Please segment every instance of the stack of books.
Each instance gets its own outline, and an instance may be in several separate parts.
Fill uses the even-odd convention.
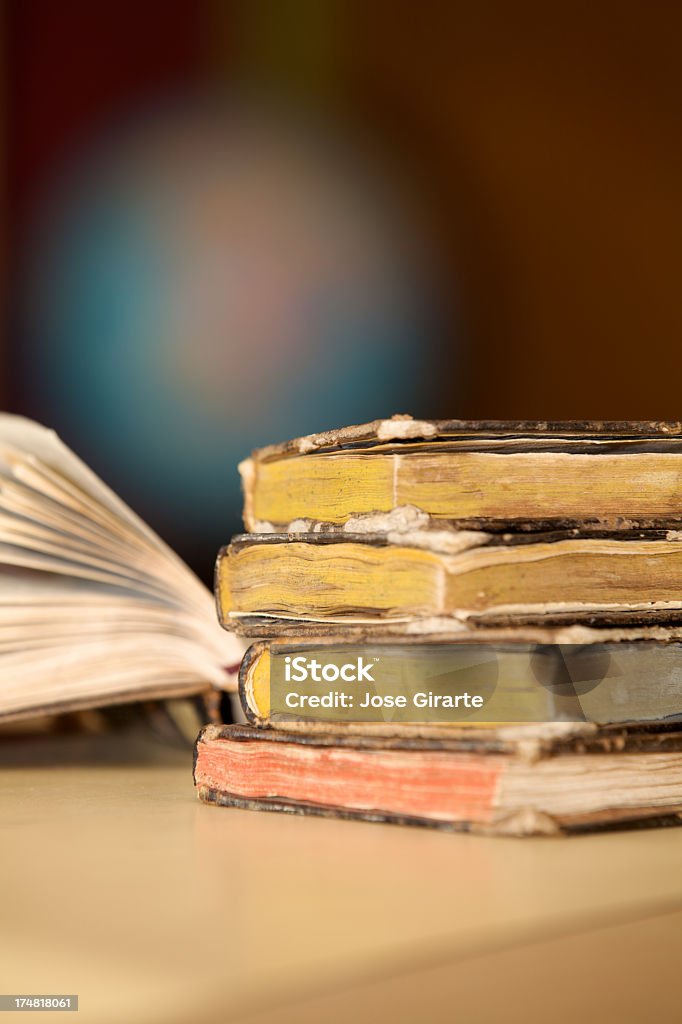
[[[242,465],[246,530],[219,554],[215,580],[219,617],[224,627],[252,641],[240,670],[240,699],[248,725],[208,726],[197,740],[194,775],[200,799],[222,805],[380,820],[513,835],[554,834],[619,824],[680,822],[682,807],[682,424],[671,423],[432,422],[400,416],[261,449]]]

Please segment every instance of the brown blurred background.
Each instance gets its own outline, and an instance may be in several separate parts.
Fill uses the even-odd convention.
[[[672,4],[317,2],[161,2],[94,4],[78,0],[4,2],[5,252],[7,314],[2,387],[5,407],[48,420],[206,576],[213,550],[239,525],[235,461],[255,444],[397,411],[440,417],[551,418],[681,418],[676,373],[681,364],[682,174],[680,147],[682,9]],[[202,201],[161,250],[194,254],[178,280],[204,260],[213,290],[193,290],[171,328],[183,337],[163,359],[197,403],[180,415],[178,399],[153,360],[131,365],[131,398],[104,350],[100,367],[87,369],[99,330],[62,307],[70,288],[74,310],[102,303],[117,280],[112,309],[125,308],[132,287],[111,268],[111,229],[81,207],[83,195],[110,193],[112,169],[124,166],[127,194],[148,211],[150,194],[179,195],[193,176]],[[117,352],[140,352],[151,335],[167,338],[157,314],[137,319]],[[122,264],[151,265],[133,236],[127,236]],[[301,199],[293,223],[275,227],[280,211]],[[109,256],[93,285],[87,271],[105,250]],[[236,273],[235,302],[223,300],[223,283]],[[148,365],[149,395],[139,390]],[[86,224],[75,242],[71,224]],[[194,231],[204,217],[209,235]],[[175,286],[157,294],[185,295]]]

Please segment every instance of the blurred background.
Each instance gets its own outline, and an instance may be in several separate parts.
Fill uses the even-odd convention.
[[[426,417],[553,418],[681,418],[677,372],[682,362],[682,225],[680,132],[682,8],[664,4],[427,3],[288,0],[90,3],[83,0],[4,0],[1,106],[4,131],[2,285],[1,405],[50,424],[209,581],[216,549],[240,528],[240,498],[236,463],[256,445],[403,411]]]

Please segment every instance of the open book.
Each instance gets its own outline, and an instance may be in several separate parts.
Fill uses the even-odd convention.
[[[186,695],[217,688],[234,690],[243,644],[219,627],[211,594],[188,568],[52,431],[24,418],[0,414],[0,719],[128,701]]]

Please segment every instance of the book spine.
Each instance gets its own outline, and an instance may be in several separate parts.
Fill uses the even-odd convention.
[[[249,698],[250,680],[258,662],[270,645],[262,640],[250,645],[243,656],[238,675],[238,691],[240,703],[245,716],[249,724],[258,727],[262,727],[268,724],[268,717],[262,717],[258,714]]]

